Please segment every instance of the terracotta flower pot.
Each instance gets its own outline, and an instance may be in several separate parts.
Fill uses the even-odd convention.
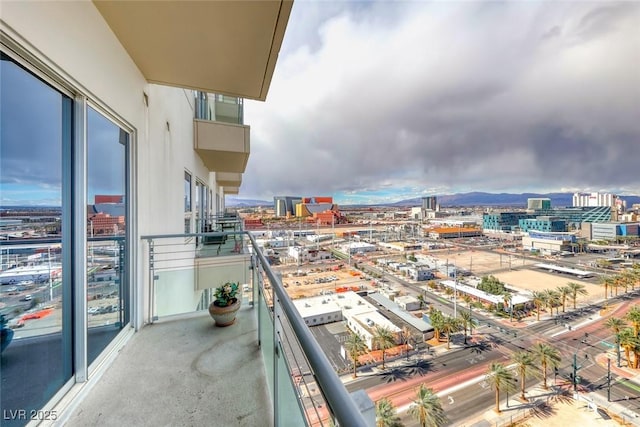
[[[231,325],[235,322],[236,314],[239,309],[241,304],[241,300],[237,297],[234,302],[227,306],[222,307],[215,304],[215,301],[210,304],[209,308],[209,312],[211,316],[214,320],[216,326],[222,327]]]

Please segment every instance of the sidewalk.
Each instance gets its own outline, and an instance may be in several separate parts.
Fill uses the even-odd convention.
[[[621,367],[618,367],[616,362],[617,356],[615,351],[597,354],[595,358],[596,363],[607,370],[608,360],[612,360],[610,365],[612,382],[618,377],[624,378],[637,385],[640,385],[640,372],[625,366],[623,361]],[[600,406],[608,409],[612,412],[618,414],[625,419],[632,422],[636,425],[640,425],[640,414],[634,412],[615,402],[609,402],[603,397],[595,393],[588,393],[589,397]]]
[[[603,411],[603,406],[586,397],[581,396],[577,399],[562,386],[553,386],[545,391],[540,385],[528,390],[525,394],[530,401],[526,402],[520,401],[517,395],[501,400],[500,405],[501,413],[496,413],[494,407],[468,419],[463,425],[472,427],[511,426],[515,423],[521,422],[530,427],[546,427],[550,425],[565,426],[599,426],[608,427],[624,425],[640,425],[630,417],[616,417],[613,408],[608,407]]]

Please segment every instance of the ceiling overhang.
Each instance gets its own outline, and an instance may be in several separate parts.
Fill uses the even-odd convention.
[[[185,1],[131,1],[93,0],[96,7],[148,82],[265,101],[294,0],[225,1],[217,0]]]

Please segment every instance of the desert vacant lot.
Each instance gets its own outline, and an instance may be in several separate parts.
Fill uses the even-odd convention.
[[[545,261],[525,259],[515,254],[505,253],[501,254],[482,251],[457,251],[453,250],[432,255],[442,260],[448,260],[463,269],[470,269],[474,275],[481,277],[490,274],[509,285],[522,290],[533,291],[542,291],[548,289],[553,289],[565,285],[569,282],[575,282],[584,285],[589,295],[579,298],[579,301],[586,302],[595,301],[604,298],[604,288],[598,285],[587,282],[565,274],[551,273],[537,269],[532,265]]]
[[[516,254],[506,253],[501,254],[482,251],[460,251],[453,250],[449,251],[429,252],[428,254],[442,260],[447,260],[463,270],[471,270],[476,276],[483,276],[492,273],[497,270],[519,267],[532,265],[539,261],[533,261],[528,259],[524,259]]]
[[[594,301],[604,298],[604,288],[598,285],[576,279],[571,276],[564,274],[557,274],[525,269],[502,272],[493,274],[498,279],[503,282],[519,289],[531,291],[542,291],[548,289],[554,289],[559,286],[563,286],[570,282],[575,282],[584,285],[589,295],[579,298],[579,301]]]

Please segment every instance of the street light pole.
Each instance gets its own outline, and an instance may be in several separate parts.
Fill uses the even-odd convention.
[[[457,268],[455,268],[454,271],[454,319],[457,318]]]
[[[610,402],[611,400],[611,360],[609,357],[607,360],[607,401]]]
[[[582,366],[577,365],[577,354],[579,349],[576,349],[576,351],[573,356],[573,386],[574,392],[578,393],[577,392],[577,385],[579,381],[579,377],[577,375],[578,370],[582,368]],[[581,340],[580,344],[587,344],[587,341],[588,333],[585,333],[585,338]],[[585,354],[585,358],[589,358],[587,354]]]

